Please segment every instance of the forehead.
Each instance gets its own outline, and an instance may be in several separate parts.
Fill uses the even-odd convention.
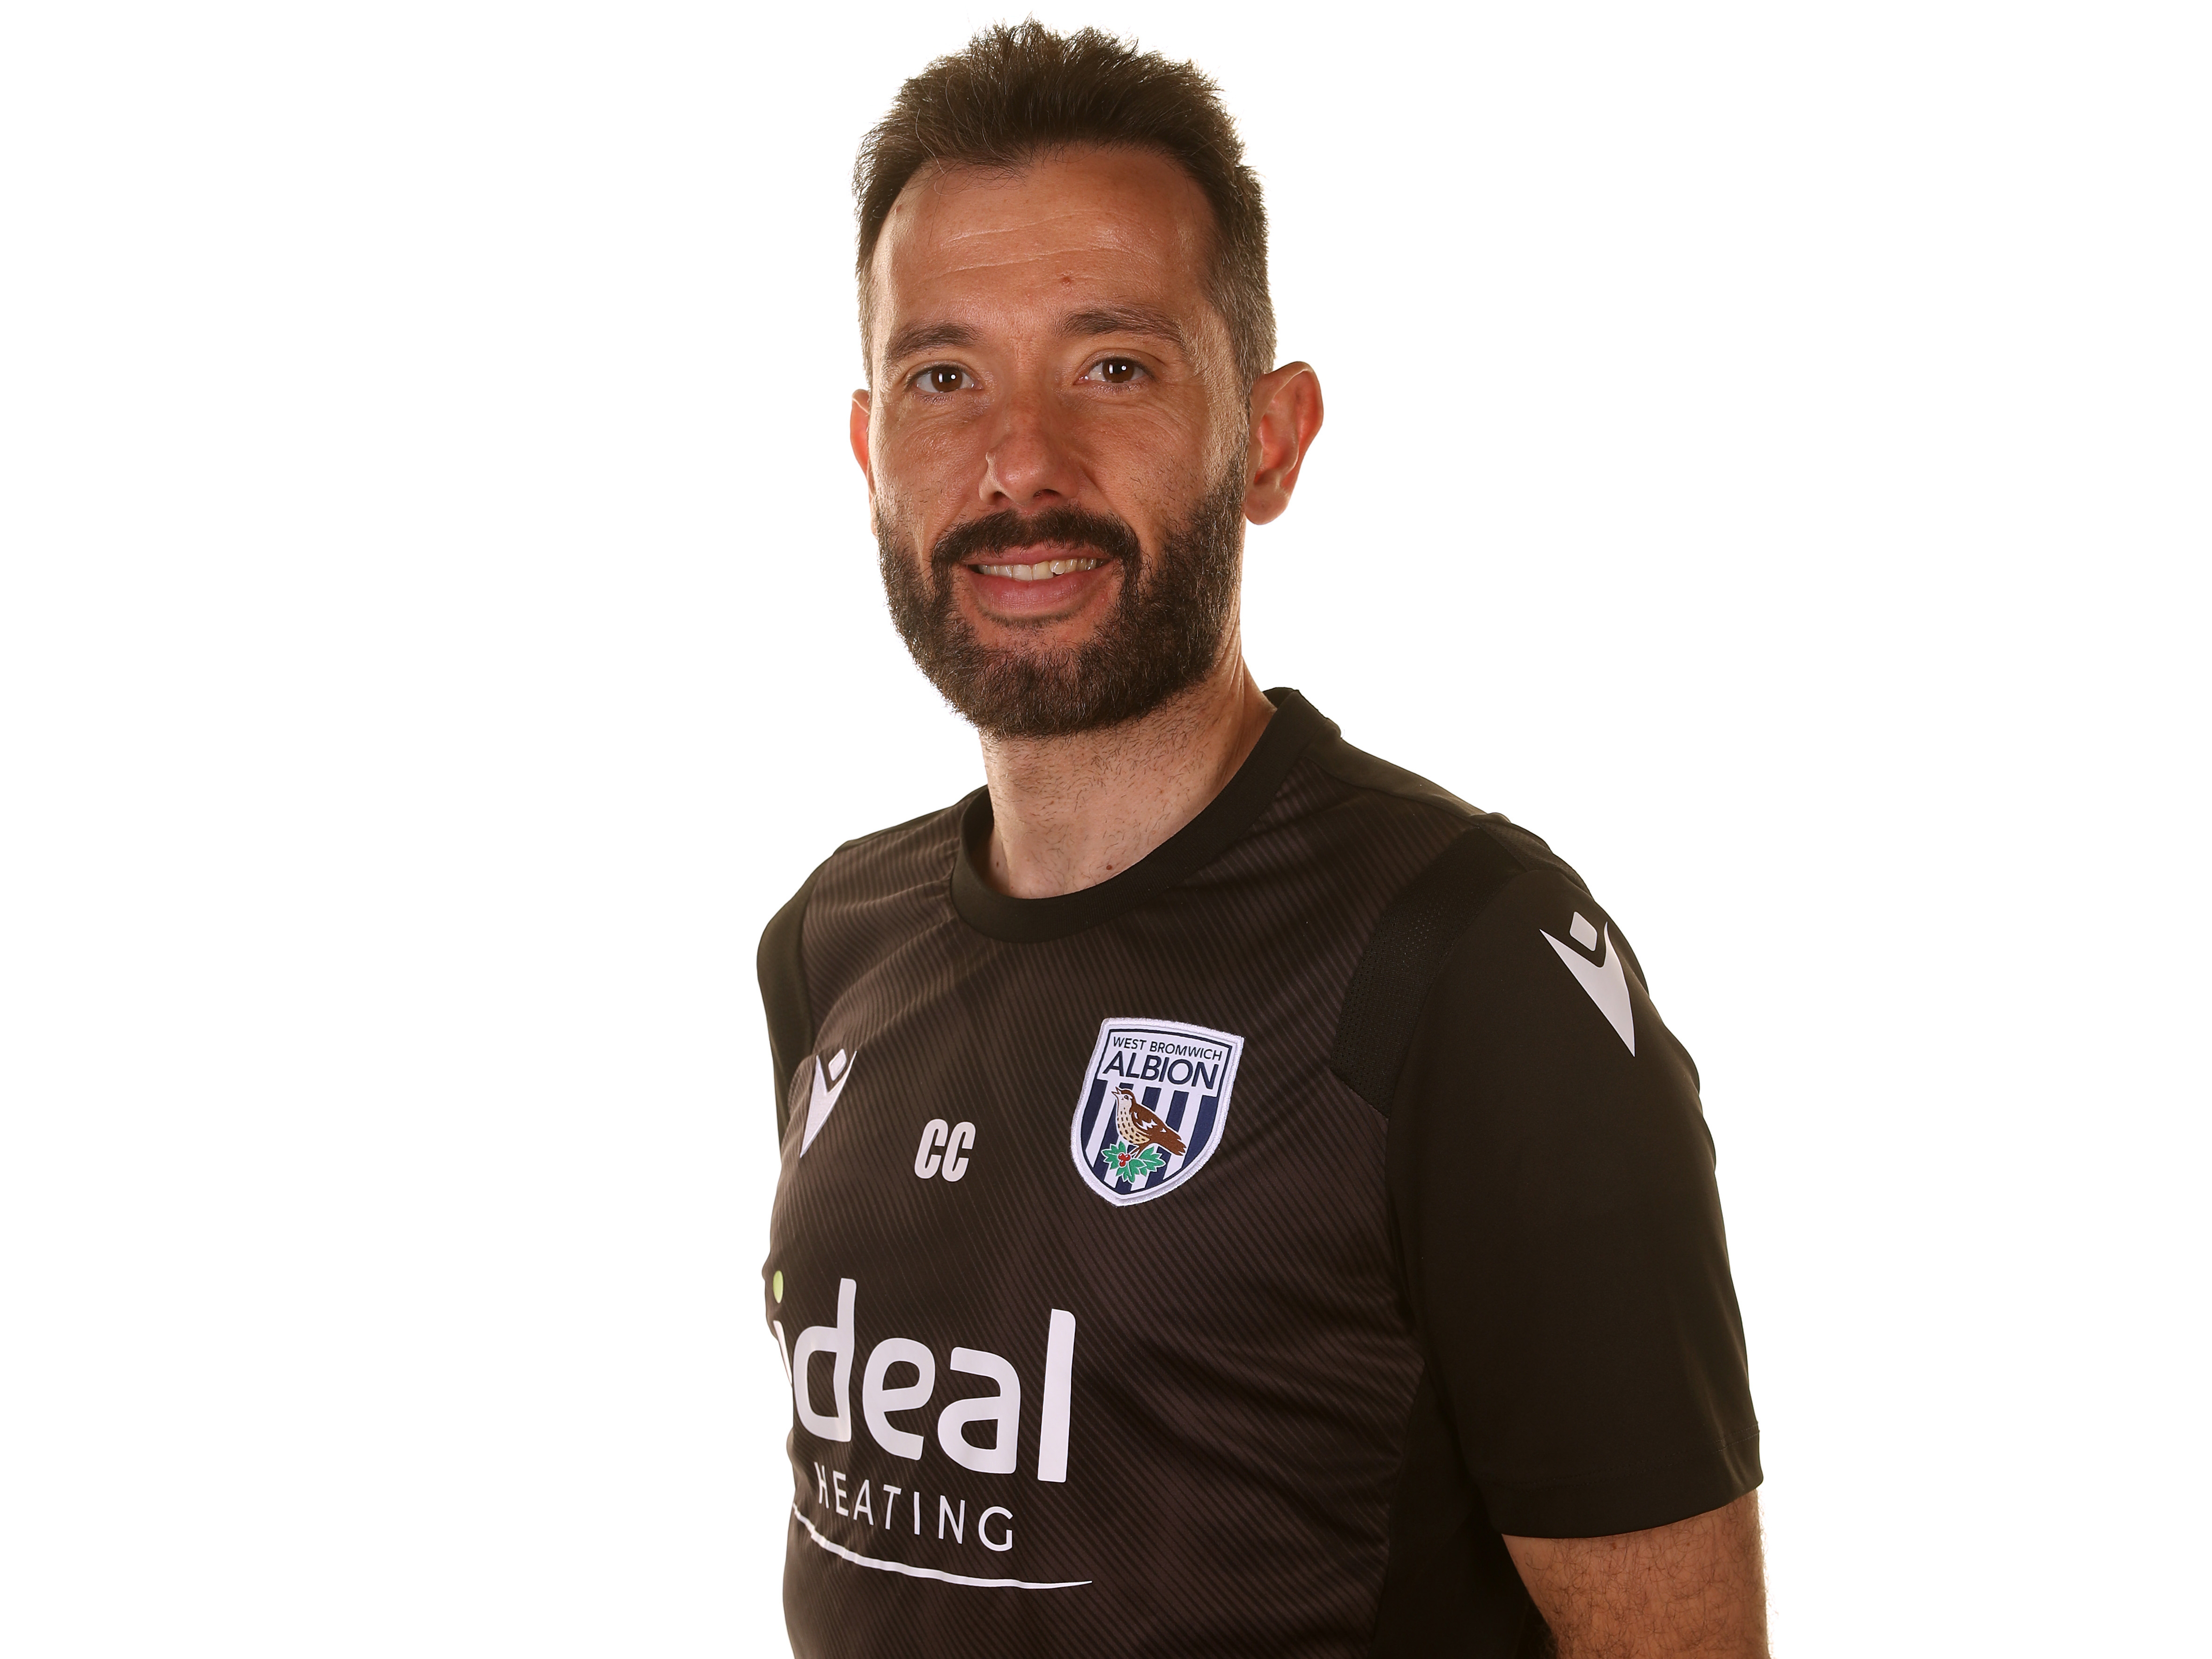
[[[1048,155],[1013,173],[968,167],[925,169],[907,185],[886,220],[872,262],[877,345],[893,330],[919,320],[943,319],[985,329],[995,322],[1018,326],[1042,313],[1110,301],[1135,301],[1185,314],[1205,307],[1213,231],[1212,210],[1199,185],[1170,158],[1150,150],[1093,148]]]

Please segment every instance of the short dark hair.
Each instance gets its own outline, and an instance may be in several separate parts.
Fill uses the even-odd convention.
[[[1031,19],[1018,26],[996,25],[976,34],[961,52],[939,58],[904,83],[889,112],[862,141],[853,179],[859,220],[858,267],[865,356],[872,322],[872,261],[882,229],[900,193],[917,172],[932,164],[1013,170],[1063,148],[1086,145],[1149,149],[1166,155],[1198,184],[1212,209],[1216,234],[1210,295],[1227,324],[1240,376],[1247,387],[1273,366],[1275,330],[1267,280],[1266,218],[1260,181],[1243,159],[1243,146],[1213,82],[1189,63],[1175,63],[1093,28],[1057,35]]]

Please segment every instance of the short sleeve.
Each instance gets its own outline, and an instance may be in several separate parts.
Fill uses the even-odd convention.
[[[802,935],[808,898],[824,866],[817,866],[794,896],[782,906],[765,927],[757,951],[757,969],[767,1021],[776,1091],[775,1126],[779,1144],[787,1130],[791,1079],[812,1042],[813,1029],[802,956]]]
[[[1407,1291],[1437,1394],[1468,1474],[1499,1533],[1534,1536],[1595,1536],[1658,1526],[1720,1507],[1759,1484],[1758,1435],[1707,1129],[1691,1058],[1662,1024],[1611,918],[1565,872],[1541,866],[1512,879],[1455,945],[1429,994],[1392,1101],[1389,1179]]]

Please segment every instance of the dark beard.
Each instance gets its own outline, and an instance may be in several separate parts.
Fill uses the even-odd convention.
[[[927,575],[890,526],[876,518],[880,566],[893,621],[919,667],[953,708],[987,734],[1016,738],[1058,737],[1115,725],[1139,717],[1204,678],[1218,661],[1233,617],[1240,569],[1245,477],[1241,453],[1223,478],[1164,544],[1157,558],[1147,557],[1133,532],[1118,518],[1066,505],[1027,516],[1008,510],[953,527],[931,549]],[[1081,646],[1029,652],[986,647],[954,605],[951,571],[994,552],[1048,543],[1060,556],[1112,558],[1121,565],[1121,589],[1112,611]]]

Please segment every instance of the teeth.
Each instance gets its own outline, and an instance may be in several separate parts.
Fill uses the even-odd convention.
[[[1097,568],[1103,561],[1097,558],[1057,559],[1030,564],[987,564],[977,567],[981,574],[1025,581],[1040,580],[1073,572],[1085,571]]]

